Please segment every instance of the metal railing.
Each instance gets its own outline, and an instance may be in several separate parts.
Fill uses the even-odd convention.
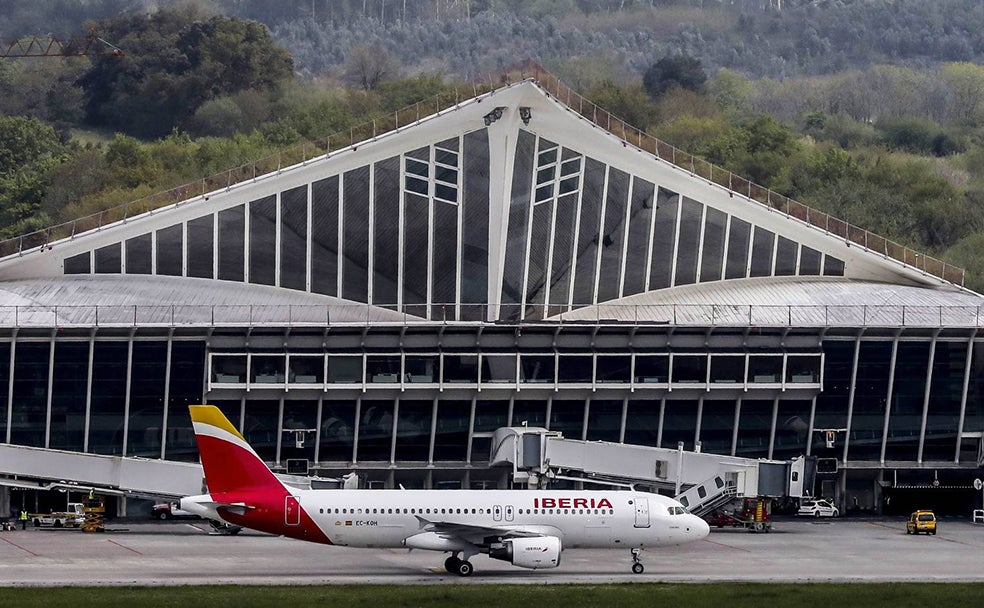
[[[237,327],[414,326],[457,325],[483,325],[504,326],[614,324],[684,326],[781,327],[984,327],[983,307],[968,306],[840,305],[835,306],[715,305],[599,305],[544,319],[495,320],[502,307],[490,305],[468,305],[455,312],[455,306],[440,307],[432,320],[364,304],[360,305],[145,305],[21,306],[0,306],[0,327],[22,328],[39,327]]]
[[[928,274],[958,285],[964,285],[964,270],[802,204],[668,144],[626,123],[571,89],[535,62],[528,61],[522,69],[503,76],[504,89],[532,78],[541,88],[585,119],[635,147],[707,181],[834,236]],[[449,94],[422,101],[394,113],[362,124],[320,140],[305,142],[300,145],[211,176],[83,217],[20,236],[0,241],[0,259],[94,230],[149,212],[187,202],[207,200],[210,193],[231,189],[236,185],[253,182],[265,176],[275,175],[285,168],[348,149],[435,117],[461,104],[459,89],[455,88],[453,99]],[[473,90],[476,98],[490,87],[474,85]]]

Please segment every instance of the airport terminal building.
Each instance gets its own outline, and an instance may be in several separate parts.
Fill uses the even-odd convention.
[[[748,183],[634,131],[543,73],[421,116],[306,161],[176,198],[173,203],[62,235],[57,231],[1,244],[0,281],[0,442],[71,451],[180,460],[198,460],[187,405],[204,402],[219,405],[273,468],[304,461],[313,474],[332,476],[358,470],[372,487],[501,487],[508,476],[488,465],[493,430],[506,426],[543,426],[572,438],[700,450],[740,456],[783,459],[807,454],[823,458],[815,493],[835,497],[844,509],[872,511],[938,496],[965,502],[977,498],[971,483],[980,475],[984,404],[983,297],[961,287],[963,272]]]

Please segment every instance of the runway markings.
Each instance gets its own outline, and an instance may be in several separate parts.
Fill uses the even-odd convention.
[[[111,539],[107,539],[108,542],[122,548],[132,552],[138,555],[143,555],[141,552],[130,547],[126,546]]]
[[[0,539],[17,548],[35,557],[40,557],[42,556],[4,537],[0,537]]]

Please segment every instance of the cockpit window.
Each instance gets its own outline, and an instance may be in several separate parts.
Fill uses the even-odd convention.
[[[679,515],[686,514],[687,510],[681,506],[672,506],[668,508],[670,515]]]

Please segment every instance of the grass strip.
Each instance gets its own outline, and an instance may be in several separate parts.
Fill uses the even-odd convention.
[[[187,608],[191,606],[205,606],[209,608],[249,608],[254,606],[376,608],[399,607],[439,608],[461,608],[471,606],[508,606],[512,608],[578,608],[586,606],[641,606],[695,608],[764,608],[817,606],[830,607],[952,608],[978,606],[984,601],[984,584],[932,583],[698,584],[634,584],[601,585],[404,585],[257,586],[95,587],[23,588],[0,588],[0,607],[33,608],[78,608],[82,606],[119,606],[127,608]]]

